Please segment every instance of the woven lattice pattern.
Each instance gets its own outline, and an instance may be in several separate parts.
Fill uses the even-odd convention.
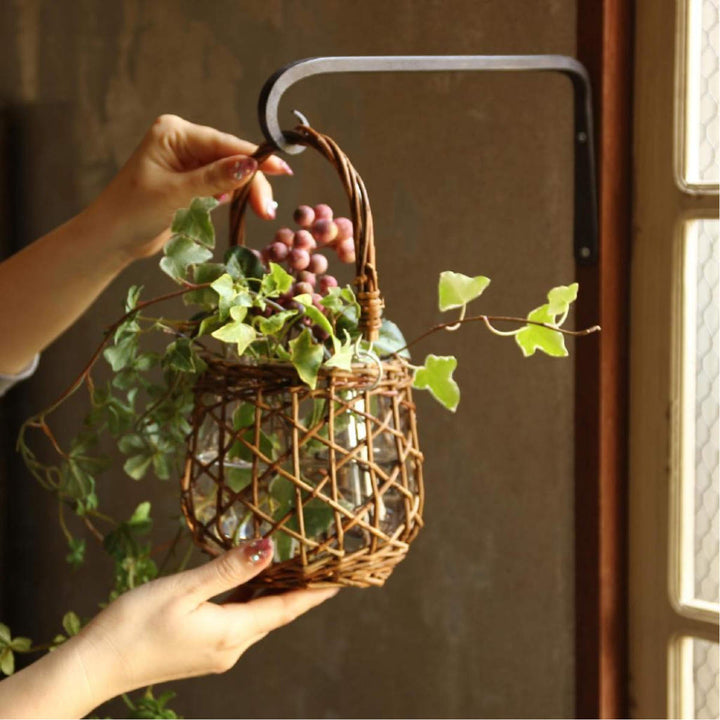
[[[352,372],[322,371],[315,390],[301,383],[292,367],[281,364],[232,364],[208,359],[209,369],[197,385],[192,435],[182,487],[183,508],[197,544],[214,554],[249,537],[271,536],[275,542],[275,562],[256,580],[255,585],[282,587],[330,585],[368,586],[381,585],[404,555],[422,524],[423,487],[410,373],[402,361],[385,362],[379,383],[377,367],[357,365]]]

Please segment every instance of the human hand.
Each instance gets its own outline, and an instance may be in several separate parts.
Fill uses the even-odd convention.
[[[272,155],[259,166],[249,156],[256,148],[254,144],[209,127],[196,125],[174,115],[161,115],[153,124],[140,144],[118,174],[86,212],[92,215],[96,225],[105,228],[109,251],[117,251],[127,261],[151,255],[160,250],[169,236],[168,229],[174,212],[179,208],[186,207],[194,196],[222,196],[251,181],[250,204],[256,214],[265,219],[274,219],[276,206],[270,184],[264,175],[292,175],[292,170],[284,161]]]
[[[272,543],[267,539],[247,543],[198,568],[150,582],[121,596],[104,610],[75,638],[98,703],[123,692],[150,684],[229,670],[249,647],[273,630],[290,622],[308,610],[336,594],[338,589],[299,590],[260,598],[244,603],[217,604],[209,601],[213,597],[251,579],[271,563]]]

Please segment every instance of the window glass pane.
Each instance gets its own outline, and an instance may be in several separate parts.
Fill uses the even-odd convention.
[[[719,0],[687,0],[687,25],[685,79],[685,155],[684,180],[692,185],[717,185],[719,177],[718,163],[720,159],[718,131],[718,33],[719,27],[718,10]]]
[[[694,711],[693,717],[698,719],[709,720],[718,718],[719,709],[719,694],[718,675],[720,671],[719,664],[719,648],[717,643],[695,638],[692,642],[693,684]]]
[[[683,579],[683,601],[694,599],[712,603],[720,603],[718,576],[720,557],[719,514],[720,370],[720,284],[719,222],[715,218],[687,222],[686,233],[684,290],[684,349],[682,374],[683,380],[683,450],[682,478],[685,498],[681,534],[686,540],[682,571],[686,573],[692,571],[692,577]]]

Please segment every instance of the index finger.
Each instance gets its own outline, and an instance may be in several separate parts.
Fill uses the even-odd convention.
[[[228,133],[222,132],[211,127],[194,124],[186,121],[185,136],[185,146],[201,166],[229,156],[240,154],[250,155],[257,150],[257,145]],[[260,164],[260,169],[267,174],[275,175],[284,174],[292,174],[292,171],[285,161],[275,155],[271,155],[265,161]]]

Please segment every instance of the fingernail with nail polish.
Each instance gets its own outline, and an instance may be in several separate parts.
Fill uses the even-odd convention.
[[[233,177],[238,180],[244,179],[257,170],[257,162],[252,158],[245,158],[245,159],[234,162],[231,166],[230,170]]]
[[[266,559],[272,554],[273,546],[272,540],[266,537],[254,540],[246,545],[245,550],[245,554],[250,562],[256,564]]]
[[[292,176],[294,173],[292,169],[288,164],[288,163],[281,159],[279,159],[279,162],[281,167],[285,173]]]
[[[276,210],[278,206],[277,202],[273,200],[268,200],[266,204],[265,211],[266,209],[266,215],[271,219],[275,219],[276,215]]]

